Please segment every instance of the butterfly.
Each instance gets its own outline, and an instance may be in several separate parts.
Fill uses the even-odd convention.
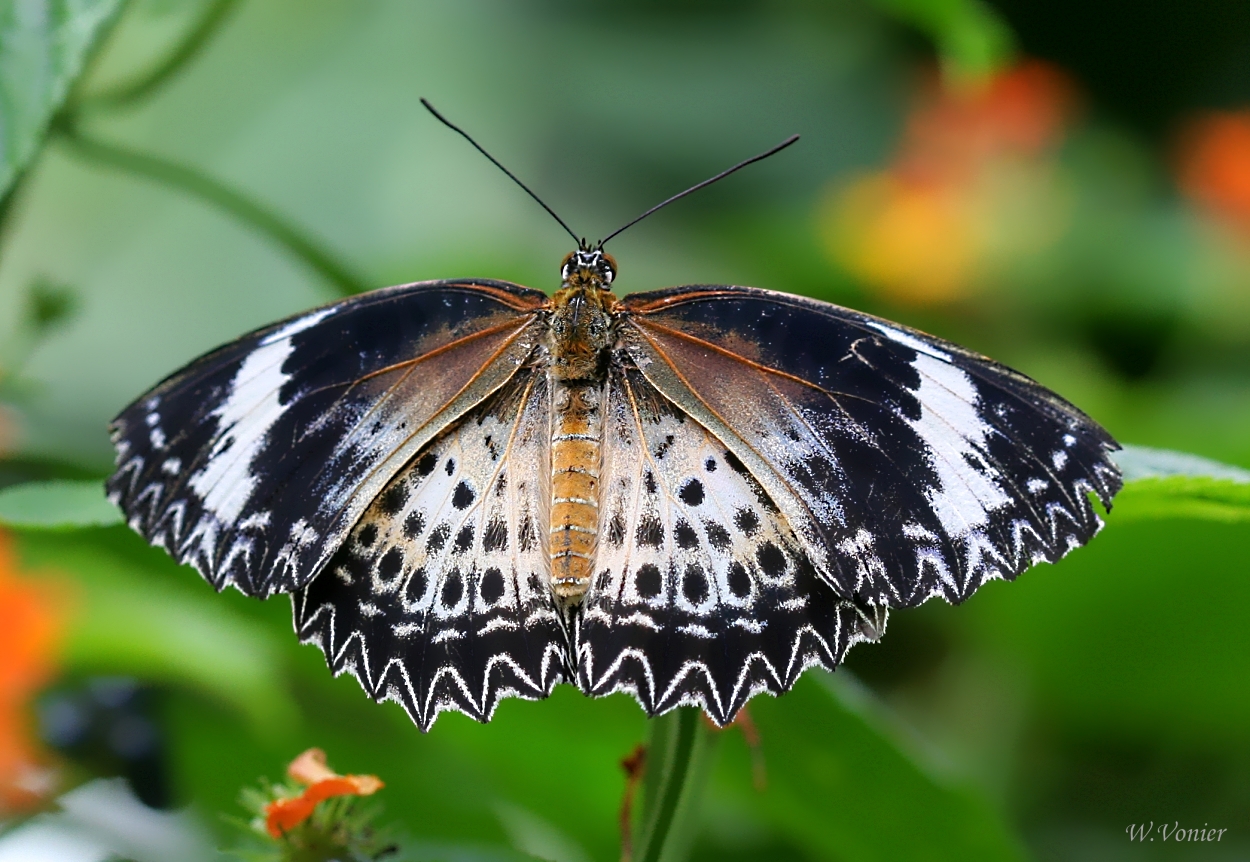
[[[1121,482],[1110,434],[1058,395],[988,358],[899,324],[819,301],[750,287],[698,284],[622,296],[611,293],[618,265],[600,244],[579,243],[561,266],[561,286],[554,295],[486,278],[432,281],[381,289],[333,303],[262,328],[193,361],[126,408],[111,424],[118,465],[106,488],[133,528],[221,590],[230,585],[254,597],[290,593],[297,636],[320,647],[334,673],[351,672],[373,699],[397,701],[424,731],[447,709],[487,722],[503,697],[544,698],[562,681],[593,697],[627,691],[651,715],[692,704],[723,725],[756,693],[785,693],[808,667],[837,668],[850,646],[882,636],[889,612],[939,597],[961,603],[989,579],[1012,579],[1036,562],[1058,560],[1102,526],[1089,495],[1108,507]]]

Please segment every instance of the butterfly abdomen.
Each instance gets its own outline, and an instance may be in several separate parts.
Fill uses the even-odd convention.
[[[551,456],[552,460],[550,544],[552,589],[562,599],[578,601],[589,587],[597,541],[599,518],[599,480],[601,464],[601,385],[592,381],[560,382],[553,384]]]

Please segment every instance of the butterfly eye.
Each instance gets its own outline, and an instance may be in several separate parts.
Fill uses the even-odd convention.
[[[603,280],[603,284],[605,288],[613,282],[618,271],[617,263],[613,257],[605,252],[602,256]]]
[[[567,280],[570,274],[572,266],[576,257],[577,252],[570,252],[564,259],[561,265],[561,277],[563,280]]]

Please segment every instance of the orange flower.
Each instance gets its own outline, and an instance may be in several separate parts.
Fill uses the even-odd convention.
[[[980,171],[988,160],[1007,155],[1034,156],[1057,143],[1075,106],[1074,88],[1060,69],[1032,59],[976,85],[932,90],[908,119],[903,144],[893,169],[912,178],[943,182],[961,181]]]
[[[57,666],[56,657],[64,629],[66,604],[62,593],[46,584],[19,579],[9,536],[0,529],[0,815],[34,808],[53,791],[53,775],[34,736],[29,708],[32,696],[54,676]]]
[[[1179,162],[1179,182],[1183,191],[1202,206],[1250,234],[1250,109],[1233,112],[1215,112],[1193,121],[1182,137]]]
[[[328,767],[325,752],[316,748],[311,748],[299,755],[288,767],[288,776],[307,786],[299,796],[276,800],[265,807],[266,827],[271,837],[278,839],[310,817],[318,803],[333,797],[349,795],[370,796],[385,785],[375,776],[339,775]]]

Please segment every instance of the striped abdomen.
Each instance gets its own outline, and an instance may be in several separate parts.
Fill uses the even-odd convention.
[[[553,381],[552,461],[550,543],[552,588],[558,597],[574,600],[580,599],[589,587],[599,527],[598,506],[601,454],[601,390],[599,384],[582,382],[569,383]]]

